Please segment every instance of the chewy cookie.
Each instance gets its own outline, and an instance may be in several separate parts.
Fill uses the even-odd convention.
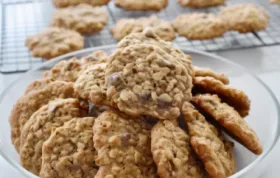
[[[194,8],[204,8],[213,6],[217,6],[222,5],[224,4],[226,0],[178,0],[178,3],[183,6],[186,6]]]
[[[53,15],[51,25],[57,27],[59,27],[73,30],[83,34],[93,34],[98,32],[102,30],[106,25],[109,18],[108,14],[104,8],[100,7],[93,7],[90,5],[85,4],[81,4],[77,6],[66,7],[68,8],[58,9]]]
[[[132,0],[115,0],[115,5],[118,7],[122,8],[126,10],[133,11],[160,11],[160,10],[165,8],[168,4],[168,0],[148,0],[150,1],[144,0],[136,0],[138,1]]]
[[[195,77],[193,81],[194,85],[193,91],[200,93],[206,93],[217,94],[224,101],[236,109],[241,116],[243,117],[247,116],[250,110],[250,101],[247,95],[241,90],[229,87],[228,85],[225,85],[220,81],[212,77]]]
[[[14,106],[13,108],[9,119],[11,127],[11,134],[12,142],[14,145],[17,151],[19,152],[20,142],[20,138],[21,130],[24,125],[29,119],[33,113],[37,111],[40,107],[46,104],[48,104],[48,102],[57,98],[74,98],[75,95],[73,85],[72,83],[65,82],[59,81],[55,81],[46,85],[46,87],[36,91],[28,93],[28,94],[20,98]]]
[[[219,15],[227,24],[228,28],[231,30],[239,31],[241,33],[247,33],[247,32],[263,30],[268,26],[269,17],[265,10],[253,4],[238,4],[230,6],[229,6],[222,9]]]
[[[95,178],[114,177],[120,177],[124,178],[135,177],[157,177],[156,172],[156,167],[153,161],[151,150],[151,129],[149,125],[140,119],[130,118],[117,111],[109,110],[104,112],[99,116],[95,122],[93,129],[93,134],[94,146],[98,153],[96,160],[96,164],[100,167]]]
[[[211,124],[207,122],[203,115],[202,115],[189,103],[185,102],[182,108],[185,123],[187,124],[190,136],[190,142],[195,152],[204,164],[206,170],[211,177],[215,178],[228,177],[234,173],[236,169],[236,165],[235,160],[233,154],[233,143],[226,140],[224,136]]]
[[[94,178],[98,169],[95,163],[96,151],[93,145],[93,134],[92,129],[94,122],[94,117],[85,117],[83,118],[75,118],[67,122],[61,127],[55,129],[52,133],[48,140],[43,144],[42,153],[42,167],[40,173],[40,178]]]
[[[229,84],[229,80],[228,77],[223,74],[219,73],[216,72],[210,69],[206,68],[202,68],[194,66],[193,65],[193,70],[195,78],[196,77],[213,77],[213,78],[218,80],[222,82],[222,83],[226,85]]]
[[[84,3],[86,3],[93,6],[99,6],[108,4],[111,1],[109,0],[52,0],[53,4],[58,8],[59,8],[70,6],[77,5]]]
[[[111,30],[112,33],[115,39],[119,41],[129,34],[137,32],[141,32],[145,29],[143,28],[149,27],[153,28],[154,31],[156,35],[162,39],[167,41],[171,41],[175,39],[175,33],[173,28],[170,22],[163,20],[160,19],[153,15],[154,16],[147,17],[143,17],[134,19],[130,18],[124,19],[120,19]]]
[[[204,94],[202,95],[198,95],[193,97],[192,102],[199,108],[204,111],[209,115],[216,121],[231,135],[235,138],[248,149],[252,152],[258,155],[262,153],[262,147],[257,136],[254,131],[250,128],[249,127],[245,120],[231,107],[225,103],[222,103],[220,99],[217,95]]]
[[[152,149],[153,158],[157,166],[158,174],[161,178],[179,178],[186,177],[199,178],[203,178],[205,174],[205,170],[202,167],[195,154],[192,150],[189,144],[189,136],[175,123],[171,121],[167,120],[162,120],[157,123],[152,129],[151,138]]]
[[[31,116],[22,129],[20,144],[21,142],[20,151],[20,157],[22,166],[36,175],[39,175],[41,169],[42,147],[44,142],[48,139],[51,134],[51,131],[56,128],[62,126],[66,122],[76,117],[82,117],[87,115],[88,108],[84,107],[80,105],[79,100],[70,98],[68,99],[60,99],[52,101],[48,104],[43,106]]]
[[[188,39],[195,40],[204,40],[222,36],[228,29],[226,23],[218,16],[214,14],[199,13],[195,12],[197,13],[186,14],[182,14],[178,16],[177,16],[173,22],[173,26],[178,33],[179,35],[187,37]]]
[[[53,27],[52,27],[43,31],[38,34],[31,36],[30,36],[26,39],[25,44],[29,49],[32,53],[33,58],[34,57],[41,57],[46,59],[50,59],[54,57],[74,51],[81,49],[84,47],[84,39],[79,33],[70,30]]]

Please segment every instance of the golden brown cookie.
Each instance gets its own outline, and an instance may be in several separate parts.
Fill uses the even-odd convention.
[[[42,153],[42,168],[40,172],[40,178],[94,178],[98,169],[95,163],[96,151],[93,145],[93,134],[92,129],[94,122],[95,118],[91,117],[86,117],[82,118],[75,118],[67,122],[61,127],[56,128],[52,133],[48,140],[43,144]]]
[[[66,7],[70,6],[77,5],[84,3],[86,3],[93,6],[99,6],[108,4],[111,1],[109,0],[52,0],[53,4],[58,8]]]
[[[222,5],[224,4],[226,0],[178,0],[178,3],[183,6],[186,6],[194,8],[204,8],[209,7]]]
[[[221,73],[218,73],[210,69],[206,68],[202,68],[194,66],[193,65],[193,70],[195,78],[196,77],[208,77],[206,76],[213,77],[213,78],[218,80],[220,81],[224,84],[229,84],[229,78],[225,75]]]
[[[205,171],[201,164],[198,160],[189,143],[189,136],[175,123],[171,121],[167,120],[162,120],[157,123],[152,129],[151,138],[152,149],[153,158],[157,166],[158,174],[161,178],[181,178],[186,177],[199,178],[203,178],[205,174]]]
[[[245,120],[231,107],[225,103],[222,103],[220,99],[217,95],[204,94],[202,95],[198,95],[193,97],[192,102],[199,108],[205,112],[212,117],[220,125],[232,136],[249,150],[254,153],[258,155],[262,153],[263,150],[258,138],[254,131],[250,128],[249,127]]]
[[[25,91],[25,95],[26,95],[31,92],[38,90],[43,89],[50,83],[54,81],[55,81],[55,79],[47,77],[39,80],[37,80],[28,85]]]
[[[25,44],[29,49],[32,53],[33,58],[34,57],[41,57],[46,59],[50,59],[54,57],[58,56],[74,51],[81,49],[84,47],[84,38],[78,33],[74,31],[70,30],[53,27],[52,27],[43,31],[38,34],[30,36],[26,39]]]
[[[66,122],[76,117],[82,117],[88,115],[88,108],[81,105],[77,99],[67,98],[69,99],[59,99],[52,101],[48,104],[43,106],[31,116],[29,120],[27,121],[22,129],[20,144],[21,142],[20,151],[20,158],[22,166],[29,171],[35,174],[35,175],[39,175],[41,169],[42,155],[42,147],[44,142],[48,139],[51,134],[51,131],[56,128],[62,126]]]
[[[132,0],[115,0],[115,5],[120,8],[122,8],[126,10],[133,11],[159,11],[165,8],[168,4],[168,0],[148,0],[150,1],[144,0],[136,0],[138,1]]]
[[[96,160],[96,164],[100,167],[95,178],[105,178],[116,177],[127,178],[136,177],[140,178],[149,177],[157,177],[156,171],[156,167],[153,161],[151,150],[151,129],[149,125],[140,119],[132,118],[131,116],[127,116],[117,111],[109,110],[104,112],[99,116],[95,122],[93,129],[93,134],[94,146],[98,153]]]
[[[228,29],[226,24],[220,17],[213,14],[200,13],[194,12],[196,13],[186,14],[182,14],[176,17],[174,21],[173,20],[173,25],[174,29],[178,32],[179,35],[187,37],[188,39],[195,40],[204,40],[222,36]]]
[[[146,27],[150,27],[154,29],[156,35],[162,39],[167,41],[171,41],[175,39],[175,33],[173,28],[170,22],[156,18],[158,17],[154,15],[149,17],[134,18],[136,19],[130,18],[126,18],[118,20],[115,25],[111,30],[111,31],[115,39],[119,41],[126,36],[132,33],[138,32],[142,32]]]
[[[225,178],[235,173],[236,169],[236,164],[235,159],[233,155],[233,143],[226,140],[222,133],[215,128],[215,126],[207,122],[203,115],[202,115],[189,103],[185,102],[182,108],[185,123],[187,124],[189,133],[190,135],[191,145],[197,155],[201,160],[204,164],[205,168],[209,175],[213,178]]]
[[[228,28],[231,30],[239,31],[241,33],[247,33],[247,32],[263,30],[268,26],[269,18],[268,14],[266,13],[264,9],[253,4],[238,4],[230,6],[229,6],[222,9],[219,15],[227,24]]]
[[[54,13],[52,19],[51,25],[57,27],[59,27],[76,31],[83,34],[93,34],[98,32],[102,30],[106,25],[109,18],[108,14],[104,8],[100,7],[92,7],[91,5],[83,4],[79,4],[81,5],[73,6],[61,9],[57,9]]]
[[[24,125],[29,119],[33,113],[37,111],[40,107],[46,104],[48,104],[48,102],[57,98],[74,98],[76,94],[74,92],[73,83],[64,82],[60,81],[55,81],[46,85],[46,87],[36,91],[30,92],[26,95],[20,98],[14,106],[13,108],[9,119],[11,127],[11,134],[12,142],[14,145],[17,151],[19,152],[20,142],[20,138],[21,130]]]
[[[243,117],[247,116],[250,110],[250,101],[247,95],[241,90],[225,85],[220,81],[211,77],[206,76],[208,77],[195,77],[193,81],[194,85],[194,91],[200,93],[208,93],[215,94],[219,95],[220,98],[231,106],[235,108],[242,117]]]

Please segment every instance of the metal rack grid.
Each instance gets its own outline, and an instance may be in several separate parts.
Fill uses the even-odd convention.
[[[24,44],[26,37],[30,35],[35,34],[48,27],[49,22],[52,14],[55,9],[49,0],[2,0],[0,6],[0,13],[1,25],[0,32],[1,36],[0,41],[0,73],[6,73],[23,72],[41,64],[44,60],[40,58],[33,58]],[[176,40],[173,42],[184,47],[192,48],[209,51],[215,51],[242,48],[280,44],[280,10],[278,6],[272,5],[266,0],[247,0],[247,2],[257,3],[269,13],[270,19],[270,26],[264,31],[256,32],[252,33],[240,34],[237,32],[227,32],[224,36],[210,40],[189,40],[184,37],[177,36]],[[175,1],[169,1],[168,7],[160,12],[131,12],[116,8],[112,1],[109,5],[105,7],[110,15],[110,19],[105,29],[99,33],[91,36],[86,36],[85,47],[91,47],[116,43],[110,32],[110,29],[116,21],[120,19],[120,18],[148,16],[154,14],[163,19],[169,20],[173,20],[178,14],[197,11],[204,12],[211,12],[216,13],[224,6],[201,9],[192,9],[179,6]],[[226,6],[235,3],[242,3],[242,0],[228,0]]]

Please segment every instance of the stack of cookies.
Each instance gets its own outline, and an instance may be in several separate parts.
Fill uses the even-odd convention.
[[[262,147],[255,132],[249,127],[244,118],[248,115],[250,108],[250,101],[247,95],[241,90],[229,86],[229,80],[225,75],[217,73],[209,69],[205,69],[193,66],[190,56],[166,42],[160,39],[152,29],[147,29],[140,33],[133,33],[123,38],[119,43],[115,51],[111,55],[101,51],[97,51],[80,59],[76,58],[59,62],[50,70],[44,73],[43,79],[35,81],[28,86],[24,95],[18,100],[13,109],[10,118],[12,142],[19,153],[22,166],[29,171],[43,178],[77,178],[92,177],[101,178],[136,177],[140,178],[153,177],[169,178],[194,177],[228,177],[236,172],[236,162],[233,154],[234,144],[225,135],[224,131],[249,150],[258,155],[262,153]],[[179,122],[184,123],[184,127],[179,126]]]

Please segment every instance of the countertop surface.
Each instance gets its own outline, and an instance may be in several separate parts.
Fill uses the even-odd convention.
[[[260,77],[272,90],[276,96],[279,102],[280,100],[280,81],[279,83],[280,75],[280,46],[269,46],[271,47],[250,48],[252,49],[234,50],[229,51],[217,52],[216,54],[224,57],[247,68],[250,71]],[[277,145],[267,158],[267,161],[269,164],[266,171],[260,177],[270,178],[274,178],[275,176],[280,174],[280,170],[278,164],[278,160],[280,160],[280,142],[278,142]],[[4,178],[11,177],[15,178],[17,177],[22,178],[21,174],[11,167],[9,165],[4,159],[0,157],[0,178]],[[0,92],[2,92],[4,88],[8,86],[10,82],[17,78],[21,74],[3,75],[0,74]]]

